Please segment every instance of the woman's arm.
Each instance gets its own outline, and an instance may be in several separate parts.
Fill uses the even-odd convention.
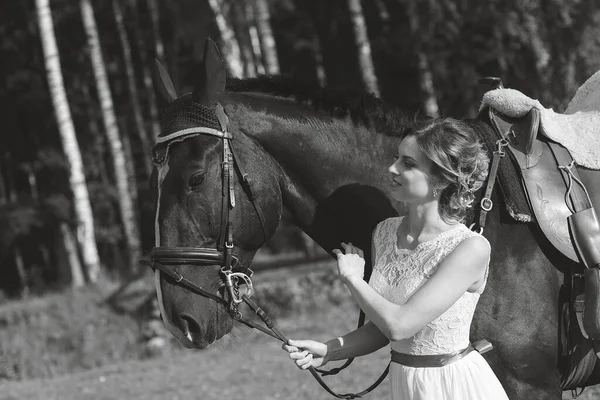
[[[341,337],[326,342],[327,350],[325,357],[325,362],[340,360],[366,355],[376,351],[387,345],[389,341],[385,335],[378,329],[376,325],[369,321],[364,325],[357,329]]]
[[[373,323],[369,322],[368,323],[342,337],[331,340],[326,343],[323,343],[311,340],[290,340],[288,344],[283,343],[282,348],[289,353],[289,357],[294,360],[297,366],[302,369],[306,369],[309,367],[319,367],[324,365],[330,361],[340,360],[369,354],[387,345],[389,341]]]
[[[464,240],[447,256],[442,260],[438,269],[405,303],[400,305],[389,302],[362,280],[360,268],[357,264],[358,257],[354,254],[338,255],[338,261],[341,277],[352,293],[355,299],[370,321],[374,323],[389,340],[397,341],[410,337],[453,305],[472,285],[483,277],[489,260],[490,248],[488,241],[479,235]],[[357,272],[351,273],[353,267]],[[348,265],[344,265],[346,259]]]
[[[389,341],[376,325],[371,322],[367,322],[366,324],[347,334],[341,337],[322,343],[310,340],[290,340],[290,344],[283,344],[282,348],[288,352],[291,359],[295,360],[296,363],[301,369],[305,369],[311,366],[318,367],[324,365],[328,362],[362,356],[378,350],[387,345]],[[374,267],[376,260],[376,253],[375,234],[377,231],[377,226],[372,235],[372,264]]]

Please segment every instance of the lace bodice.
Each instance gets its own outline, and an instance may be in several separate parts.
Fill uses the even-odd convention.
[[[402,249],[397,248],[397,231],[403,217],[388,218],[377,225],[373,238],[376,257],[369,284],[386,299],[397,304],[402,304],[429,278],[434,274],[441,260],[447,255],[463,240],[477,234],[462,224],[440,234],[432,240],[420,243],[414,250]],[[410,338],[391,343],[391,349],[402,353],[420,355],[433,354],[446,354],[468,347],[470,324],[479,298],[485,287],[486,271],[484,283],[476,292],[466,292],[446,311]]]

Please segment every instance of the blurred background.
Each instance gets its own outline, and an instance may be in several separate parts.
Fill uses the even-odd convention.
[[[156,322],[148,271],[140,271],[137,262],[153,245],[153,205],[148,183],[151,170],[150,150],[159,131],[159,109],[153,87],[154,58],[165,64],[179,93],[191,90],[206,35],[218,41],[230,76],[251,77],[260,74],[285,74],[319,83],[375,93],[391,104],[414,113],[458,117],[475,116],[483,90],[476,83],[481,76],[499,76],[507,87],[515,88],[561,113],[579,86],[600,67],[600,3],[596,0],[326,0],[2,0],[0,10],[0,382],[53,376],[100,367],[119,361],[161,356],[171,343]],[[285,217],[275,237],[256,255],[257,270],[289,265],[321,263],[328,256]],[[337,304],[349,299],[328,265],[295,283],[298,292],[322,283],[315,297],[329,290],[328,300]],[[301,300],[275,284],[263,295],[272,312],[307,307]]]

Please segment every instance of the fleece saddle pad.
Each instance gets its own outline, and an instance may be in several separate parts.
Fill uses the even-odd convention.
[[[509,117],[518,118],[523,117],[533,108],[539,109],[541,115],[539,133],[554,141],[559,143],[569,150],[576,164],[594,170],[600,170],[600,70],[590,78],[581,87],[571,102],[565,114],[556,113],[551,109],[544,108],[539,101],[530,98],[518,90],[506,88],[495,89],[484,93],[481,108],[489,107]]]

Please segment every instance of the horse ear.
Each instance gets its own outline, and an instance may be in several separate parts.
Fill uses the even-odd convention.
[[[224,64],[220,53],[216,44],[211,38],[206,38],[204,53],[199,79],[193,91],[192,97],[195,102],[200,103],[207,106],[211,106],[217,103],[225,91],[226,75]]]
[[[167,71],[157,58],[155,60],[155,83],[156,89],[159,93],[163,100],[170,102],[174,100],[178,97],[175,89],[171,79]]]

